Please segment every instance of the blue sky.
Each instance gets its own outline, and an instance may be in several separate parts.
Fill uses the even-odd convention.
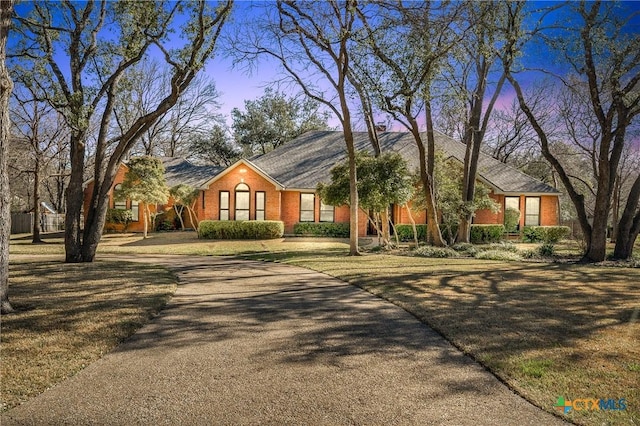
[[[230,111],[234,108],[243,109],[245,100],[252,100],[261,96],[265,87],[282,77],[277,66],[272,62],[262,59],[250,75],[239,69],[234,69],[231,60],[219,54],[208,63],[204,71],[214,80],[217,88],[221,93],[220,102],[221,106],[220,113],[227,117],[227,121],[230,125]],[[526,53],[529,59],[550,70],[561,71],[563,67],[556,56],[540,46],[530,46]],[[232,19],[225,28],[225,32],[232,30],[234,25],[239,25],[256,12],[250,8],[252,1],[237,1],[234,7]],[[509,86],[505,86],[499,105],[508,105],[513,97],[513,92]],[[640,1],[638,2],[624,2],[624,7],[636,11],[640,11]],[[526,77],[524,81],[525,85],[540,78],[540,74],[532,75]],[[17,4],[16,9],[19,13],[23,13],[28,3]],[[287,87],[282,90],[292,95],[299,90],[294,87]],[[640,17],[636,17],[635,21],[636,25],[632,30],[640,32]],[[68,59],[64,58],[59,62],[68,64]],[[337,125],[337,120],[332,120],[331,125]],[[542,5],[548,5],[552,2],[543,2]],[[269,2],[257,2],[264,5]]]

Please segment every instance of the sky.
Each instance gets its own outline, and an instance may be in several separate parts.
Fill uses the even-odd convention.
[[[231,124],[230,111],[234,108],[243,109],[245,100],[252,100],[261,96],[266,86],[282,77],[275,63],[262,60],[257,69],[250,75],[238,69],[234,69],[230,59],[217,57],[207,65],[205,72],[214,78],[217,88],[222,94],[220,101],[222,105],[220,112],[228,118],[228,124]],[[527,48],[526,55],[548,70],[555,72],[561,72],[564,66],[559,58],[553,53],[539,45],[532,45]],[[504,109],[509,107],[515,97],[513,89],[506,83],[495,108]],[[235,6],[234,13],[239,15],[239,20],[245,20],[252,12],[249,6],[251,2],[247,1],[240,1]],[[524,87],[541,80],[544,76],[540,72],[519,77],[523,79],[522,83]],[[640,14],[640,1],[624,1],[624,7]],[[545,6],[554,3],[549,1],[530,3],[535,7],[540,5]],[[640,32],[640,17],[636,17],[634,29]],[[404,130],[400,124],[394,124],[392,130]],[[333,117],[329,125],[338,126],[338,120]],[[287,88],[282,91],[295,91],[295,88]]]
[[[231,124],[230,113],[233,108],[243,109],[245,100],[253,100],[262,96],[264,88],[283,77],[275,63],[262,59],[250,75],[244,70],[233,67],[232,59],[219,54],[208,62],[203,72],[213,79],[221,96],[219,100],[221,106],[218,112],[227,117],[227,124]],[[225,25],[224,32],[228,33],[233,30],[235,26],[251,20],[256,12],[251,6],[252,2],[240,0],[234,6],[231,20]],[[554,55],[539,46],[530,46],[525,54],[546,68],[557,71],[562,69]],[[497,106],[502,108],[510,105],[514,97],[513,90],[506,84]],[[525,86],[540,78],[540,73],[527,75],[523,82]],[[625,2],[625,6],[640,13],[640,1],[636,2]],[[280,88],[288,95],[295,95],[299,90],[293,87]],[[19,11],[28,6],[28,3],[19,3],[15,8]],[[636,18],[635,30],[640,31],[640,18]],[[331,120],[330,125],[337,126],[339,122],[335,118]],[[68,58],[62,57],[60,63],[68,62]],[[393,130],[402,130],[398,124]],[[543,2],[544,6],[551,2]],[[269,4],[263,1],[257,3]]]

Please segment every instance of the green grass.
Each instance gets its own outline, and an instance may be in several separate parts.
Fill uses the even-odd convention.
[[[106,235],[98,253],[138,253],[208,255],[238,255],[251,259],[288,263],[324,272],[364,289],[406,309],[439,332],[460,349],[480,362],[517,392],[547,411],[555,412],[553,406],[560,395],[568,399],[585,398],[626,398],[628,409],[620,412],[573,411],[567,415],[570,420],[582,424],[640,424],[640,373],[637,368],[640,357],[640,289],[637,269],[563,263],[486,260],[471,258],[435,259],[380,253],[348,258],[348,246],[344,242],[288,239],[261,241],[200,241],[191,233],[155,234],[146,241],[136,235]],[[16,242],[11,245],[11,253],[62,252],[61,241],[38,246]],[[577,246],[559,244],[556,250],[563,256],[578,258]],[[519,250],[535,248],[539,245],[516,244]]]

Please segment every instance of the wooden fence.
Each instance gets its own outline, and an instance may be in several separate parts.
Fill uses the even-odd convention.
[[[11,234],[27,233],[31,233],[33,229],[33,213],[12,213],[11,218]],[[64,214],[46,214],[41,216],[41,232],[56,232],[64,229]]]

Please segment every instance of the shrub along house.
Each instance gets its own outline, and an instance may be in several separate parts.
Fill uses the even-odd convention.
[[[349,206],[334,207],[324,204],[315,193],[318,182],[330,182],[330,168],[346,159],[346,149],[341,131],[311,131],[270,152],[250,159],[243,159],[226,168],[193,165],[185,160],[172,158],[163,158],[169,186],[185,183],[199,189],[199,197],[194,210],[200,220],[275,220],[284,222],[285,234],[292,234],[297,223],[349,223]],[[481,154],[478,170],[478,180],[491,187],[491,197],[502,207],[500,213],[478,210],[474,219],[474,224],[503,224],[505,208],[512,207],[521,212],[519,226],[553,226],[559,223],[559,191],[489,156]],[[401,154],[412,169],[418,169],[417,149],[410,134],[398,132],[383,132],[378,135],[382,151],[395,151]],[[436,144],[448,161],[464,161],[465,146],[460,142],[441,134],[436,134]],[[410,223],[406,209],[393,205],[392,218],[395,224]],[[354,133],[357,150],[371,150],[367,133]],[[112,207],[132,208],[134,216],[141,210],[131,201],[117,203],[112,196]],[[359,236],[366,236],[368,230],[366,216],[362,211],[359,216]],[[126,168],[123,164],[114,183],[115,188],[123,179]],[[425,223],[426,213],[413,213],[416,223]],[[133,223],[127,229],[137,232],[138,226]],[[171,199],[167,206],[159,206],[160,210],[167,210],[171,205]],[[90,194],[90,184],[85,195]]]

